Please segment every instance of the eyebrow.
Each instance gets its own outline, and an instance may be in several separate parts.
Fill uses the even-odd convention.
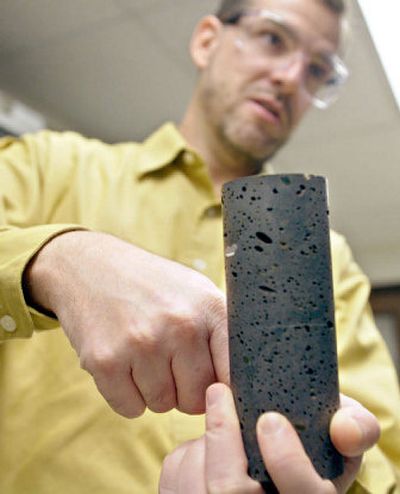
[[[298,34],[296,30],[291,27],[285,20],[281,14],[271,11],[267,9],[250,9],[242,12],[245,16],[245,14],[252,15],[261,14],[260,17],[271,21],[290,36],[293,39],[298,42],[302,41]],[[328,49],[316,52],[313,54],[321,58],[327,60],[337,53]]]
[[[244,15],[254,15],[261,14],[260,17],[271,21],[284,31],[290,36],[297,41],[300,41],[299,37],[295,31],[291,26],[284,21],[284,17],[276,12],[270,11],[267,9],[250,9],[243,12]]]

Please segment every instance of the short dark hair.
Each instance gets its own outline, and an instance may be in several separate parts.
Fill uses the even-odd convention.
[[[345,0],[321,0],[328,8],[338,14],[344,14],[344,13],[346,9]]]
[[[218,9],[215,15],[222,21],[226,21],[224,20],[230,19],[237,14],[245,9],[249,8],[251,5],[251,0],[222,0]],[[326,5],[329,9],[338,14],[343,14],[345,11],[345,0],[319,0]]]
[[[233,17],[240,12],[250,7],[250,0],[222,0],[218,9],[215,15],[223,22]]]

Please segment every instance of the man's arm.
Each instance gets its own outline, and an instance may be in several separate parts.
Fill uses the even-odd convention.
[[[46,221],[49,209],[54,211],[62,190],[52,178],[54,173],[47,167],[51,161],[51,147],[52,133],[42,132],[36,136],[28,135],[20,139],[8,137],[0,139],[0,319],[10,324],[0,324],[0,340],[30,337],[34,331],[58,327],[56,320],[38,312],[26,305],[22,288],[22,274],[28,261],[48,241],[63,232],[83,228],[72,221],[62,220]],[[64,178],[63,173],[59,173],[60,181]],[[45,186],[47,178],[50,186]]]
[[[157,412],[164,412],[175,407],[186,413],[200,413],[204,411],[205,390],[214,380],[228,382],[228,353],[225,302],[223,295],[208,278],[179,264],[156,256],[107,234],[77,231],[59,235],[44,246],[28,266],[25,277],[29,297],[35,305],[55,314],[80,358],[81,366],[93,376],[99,390],[114,410],[127,417],[134,417],[142,414],[146,406]]]
[[[176,406],[185,412],[196,413],[204,410],[205,388],[216,379],[227,380],[227,362],[225,302],[222,293],[204,276],[178,264],[151,254],[109,235],[78,231],[65,233],[80,228],[86,217],[76,202],[86,192],[79,180],[83,172],[92,167],[85,156],[101,155],[103,160],[116,159],[111,149],[96,141],[88,141],[74,134],[57,135],[48,131],[36,135],[0,140],[0,315],[0,339],[30,337],[34,331],[57,327],[61,323],[78,354],[82,364],[93,376],[99,388],[114,409],[125,415],[136,416],[143,412],[145,403],[154,411],[164,411]],[[100,188],[102,183],[95,172],[92,178]],[[54,224],[60,219],[73,223],[65,225]],[[87,227],[92,229],[97,223],[92,221]],[[22,284],[23,278],[25,282],[25,295]],[[85,204],[88,210],[91,206],[90,202]]]

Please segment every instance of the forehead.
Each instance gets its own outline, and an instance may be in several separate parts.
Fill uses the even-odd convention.
[[[249,8],[270,10],[280,14],[309,44],[313,45],[317,48],[325,49],[336,50],[339,44],[341,16],[337,14],[329,9],[321,0],[251,0],[249,3]]]

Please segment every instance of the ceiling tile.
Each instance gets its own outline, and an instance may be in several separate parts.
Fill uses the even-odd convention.
[[[109,0],[71,0],[65,1],[43,0],[1,0],[0,30],[0,54],[12,52],[14,54],[20,50],[37,46],[54,41],[59,38],[71,36],[84,29],[94,28],[97,24],[121,15],[121,11]]]
[[[214,12],[218,4],[218,0],[205,0],[201,1],[195,0],[174,0],[174,6],[172,9],[170,2],[161,1],[154,3],[142,13],[140,21],[154,38],[154,39],[164,50],[168,50],[171,56],[184,66],[190,65],[188,50],[190,38],[195,25],[202,16]]]
[[[53,115],[60,115],[67,121],[75,123],[76,129],[110,140],[118,140],[141,135],[157,122],[167,118],[179,118],[187,98],[190,85],[190,76],[174,65],[143,31],[142,27],[129,18],[121,22],[110,23],[101,30],[95,30],[39,49],[33,49],[21,56],[2,61],[7,65],[7,71],[4,75],[3,86],[14,94],[20,94],[40,108],[45,108]],[[0,72],[4,68],[0,60]]]
[[[129,13],[133,13],[138,14],[143,13],[150,8],[151,10],[156,6],[162,6],[166,4],[165,0],[112,0],[115,5],[122,11]],[[175,9],[175,3],[172,7],[170,2],[169,4],[170,8]]]

